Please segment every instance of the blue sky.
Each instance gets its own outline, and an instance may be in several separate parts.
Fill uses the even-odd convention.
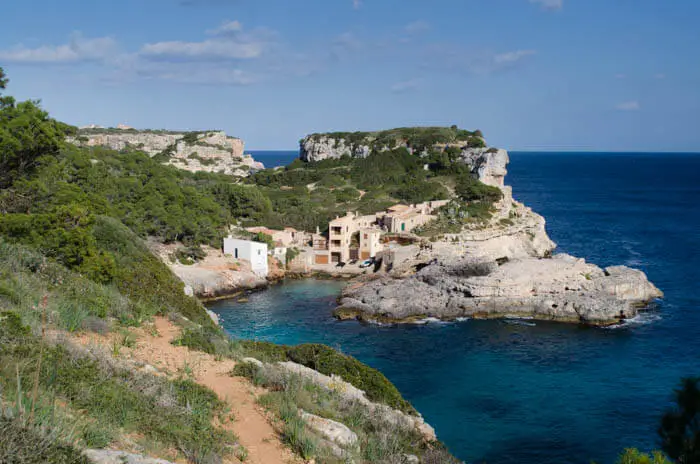
[[[10,93],[20,98],[39,98],[55,117],[77,125],[96,124],[112,126],[122,123],[141,128],[196,129],[218,128],[245,139],[248,149],[296,149],[299,138],[310,132],[368,130],[409,125],[450,125],[483,130],[490,144],[514,150],[591,150],[700,151],[700,0],[123,0],[119,2],[62,0],[31,0],[3,6],[0,33],[0,63],[11,79]]]

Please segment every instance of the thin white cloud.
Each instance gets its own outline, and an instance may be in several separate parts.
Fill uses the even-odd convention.
[[[206,31],[210,35],[225,35],[240,32],[243,28],[242,24],[239,21],[235,20],[233,21],[226,21],[222,23],[219,27]]]
[[[227,21],[217,28],[206,32],[214,37],[201,41],[188,42],[184,41],[166,41],[144,44],[138,54],[147,59],[195,61],[242,60],[258,58],[263,55],[273,41],[275,34],[271,31],[264,29],[258,29],[249,33],[243,32],[243,25],[237,21]]]
[[[118,53],[118,47],[116,41],[110,37],[92,38],[85,38],[77,32],[71,36],[69,43],[58,45],[44,45],[34,48],[30,48],[20,44],[12,48],[0,51],[0,61],[30,64],[59,64],[106,60],[112,57]]]
[[[362,0],[353,0],[353,4],[352,2],[353,7],[355,10],[359,10],[362,6],[363,4]]]
[[[206,40],[201,42],[190,42],[174,41],[153,43],[144,45],[139,53],[143,56],[150,58],[179,59],[211,60],[222,59],[245,59],[258,58],[263,52],[265,46],[261,43],[252,42],[248,43],[239,43],[227,41],[213,40]]]
[[[422,86],[424,80],[419,78],[415,78],[405,81],[397,82],[391,86],[390,90],[395,93],[401,93],[418,89]]]
[[[429,23],[423,20],[417,20],[406,25],[404,29],[406,33],[412,34],[416,34],[428,31],[431,27]]]
[[[665,79],[667,77],[666,74],[662,73],[658,73],[654,75],[654,79],[661,80]]]
[[[529,0],[531,4],[536,4],[540,5],[543,9],[550,10],[561,10],[563,7],[563,0]]]
[[[613,76],[617,79],[625,79],[627,77],[626,74],[620,73]]]
[[[638,111],[641,109],[641,105],[638,101],[634,100],[630,101],[628,101],[620,103],[614,107],[619,111]]]
[[[498,66],[507,66],[512,65],[528,57],[532,56],[536,54],[536,50],[516,50],[518,51],[513,51],[497,54],[493,56],[493,63]]]

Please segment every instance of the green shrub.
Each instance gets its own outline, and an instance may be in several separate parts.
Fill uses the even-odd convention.
[[[329,376],[333,374],[340,376],[346,381],[365,392],[370,400],[388,405],[396,409],[415,414],[413,407],[403,398],[398,390],[381,372],[366,365],[352,357],[344,355],[325,345],[305,344],[289,348],[287,355],[290,360],[308,367]]]
[[[235,340],[232,343],[237,351],[244,353],[244,356],[255,358],[263,362],[270,363],[275,362],[288,361],[287,352],[288,347],[281,345],[274,344],[269,342],[249,340]]]
[[[178,346],[185,346],[193,350],[199,351],[214,355],[227,356],[232,355],[231,343],[228,338],[221,329],[213,326],[197,326],[183,329],[179,338],[172,342]]]
[[[192,264],[199,261],[203,260],[207,255],[205,251],[198,245],[195,245],[187,247],[181,247],[176,250],[174,254],[175,259],[184,264]]]
[[[81,455],[80,451],[69,444],[58,441],[47,431],[28,425],[22,420],[18,418],[12,419],[3,417],[0,413],[0,461],[4,464],[89,464],[89,460]]]
[[[231,375],[241,377],[247,378],[253,380],[258,372],[258,368],[255,364],[247,362],[241,362],[236,364],[231,372]]]
[[[493,203],[501,200],[503,196],[502,192],[499,188],[485,184],[474,178],[470,175],[461,175],[456,179],[457,183],[455,189],[456,194],[464,201],[469,202],[476,201],[480,201],[488,203]]]
[[[665,457],[661,452],[657,451],[650,454],[643,453],[636,449],[626,449],[624,453],[617,459],[617,464],[671,464],[672,462]]]

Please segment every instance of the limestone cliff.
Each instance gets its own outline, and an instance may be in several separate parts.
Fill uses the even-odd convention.
[[[181,169],[193,172],[201,171],[210,172],[220,172],[241,177],[248,176],[252,170],[264,169],[262,163],[257,162],[249,155],[244,155],[244,142],[240,139],[228,136],[222,131],[190,132],[176,132],[157,130],[113,129],[102,129],[89,128],[80,130],[76,138],[69,139],[70,142],[85,146],[102,146],[117,150],[133,149],[145,152],[150,156]]]
[[[469,148],[483,148],[485,144],[482,133],[478,131],[468,131],[452,126],[451,128],[443,127],[424,127],[402,128],[371,132],[355,132],[351,133],[341,132],[321,134],[311,134],[300,141],[300,159],[311,162],[327,159],[336,159],[345,156],[363,158],[369,156],[372,151],[381,152],[403,147],[407,148],[412,154],[423,155],[432,149],[443,150],[449,147],[465,150]]]

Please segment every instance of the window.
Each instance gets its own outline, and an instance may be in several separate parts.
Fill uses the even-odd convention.
[[[368,239],[368,234],[364,234],[364,238],[365,240]]]
[[[234,253],[235,251],[234,255],[237,260],[238,258],[238,248],[235,248]]]
[[[261,253],[261,251],[259,248],[258,250],[258,254],[260,257]]]

